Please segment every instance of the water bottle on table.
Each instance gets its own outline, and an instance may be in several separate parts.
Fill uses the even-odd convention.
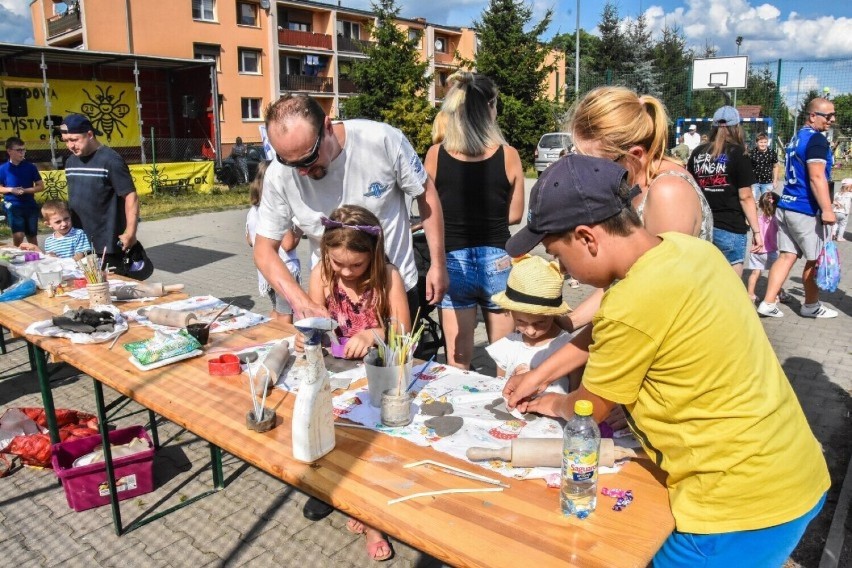
[[[580,519],[584,519],[596,508],[597,470],[600,447],[600,432],[597,424],[592,416],[593,404],[586,400],[578,400],[574,407],[575,417],[568,421],[564,429],[563,444],[561,498],[561,509],[565,516],[575,515]]]

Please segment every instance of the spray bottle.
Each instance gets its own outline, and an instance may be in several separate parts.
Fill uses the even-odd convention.
[[[337,323],[333,319],[313,317],[297,321],[293,325],[305,336],[305,355],[307,363],[307,372],[301,382],[294,408],[292,423],[292,440],[293,456],[296,460],[307,463],[312,463],[331,451],[335,446],[334,418],[330,385],[327,371],[324,364],[321,344],[322,336],[336,329]]]

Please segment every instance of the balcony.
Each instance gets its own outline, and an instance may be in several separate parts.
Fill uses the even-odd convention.
[[[451,48],[449,53],[447,53],[436,51],[434,54],[434,60],[436,64],[445,65],[452,65],[455,58],[455,54],[456,46],[451,44],[450,48]]]
[[[332,48],[332,36],[325,34],[292,30],[278,30],[278,40],[280,45],[298,46],[331,50]]]
[[[339,52],[345,52],[364,53],[366,48],[375,44],[375,42],[346,37],[338,34],[337,41],[337,47]]]
[[[340,94],[353,94],[359,92],[354,82],[350,79],[341,77],[339,78],[338,87]]]
[[[298,75],[281,75],[280,80],[280,89],[283,91],[304,91],[318,93],[332,93],[334,89],[333,79],[329,77]]]
[[[81,14],[79,10],[74,10],[73,12],[69,11],[61,15],[50,17],[47,21],[47,31],[48,39],[82,28]]]

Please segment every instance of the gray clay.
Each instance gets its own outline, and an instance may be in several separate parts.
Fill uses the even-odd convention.
[[[435,431],[435,434],[441,437],[446,437],[451,435],[458,431],[462,426],[464,421],[462,417],[450,416],[436,416],[425,421],[425,425]]]
[[[452,414],[454,409],[451,403],[445,402],[432,402],[421,406],[420,411],[421,414],[431,416],[442,416]]]
[[[506,421],[516,420],[515,416],[511,414],[505,404],[505,400],[502,398],[498,398],[493,400],[490,404],[486,405],[485,409],[492,413],[492,414],[497,420]],[[537,415],[531,413],[523,414],[525,421],[530,422],[537,419]]]

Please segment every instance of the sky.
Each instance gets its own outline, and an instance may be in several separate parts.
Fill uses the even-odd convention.
[[[815,60],[843,59],[852,60],[852,0],[775,0],[763,3],[747,0],[615,0],[621,18],[634,18],[643,12],[652,31],[659,33],[666,25],[681,28],[688,44],[701,52],[707,44],[717,47],[718,57],[737,54],[736,36],[743,36],[739,54],[749,56],[751,63],[772,61],[780,58],[791,62],[782,73],[782,90],[789,99],[794,91],[829,88],[833,93],[852,92],[852,67],[846,65],[839,74],[831,72],[829,64],[813,65],[806,63]],[[397,0],[401,16],[407,18],[424,17],[431,22],[459,27],[470,26],[488,6],[488,0]],[[595,34],[604,4],[603,0],[527,0],[538,20],[549,7],[555,12],[545,39],[559,32],[574,32],[576,24],[576,12],[579,1],[581,27]],[[33,43],[28,0],[0,0],[0,37],[5,43]],[[341,0],[344,6],[370,10],[371,0]]]

